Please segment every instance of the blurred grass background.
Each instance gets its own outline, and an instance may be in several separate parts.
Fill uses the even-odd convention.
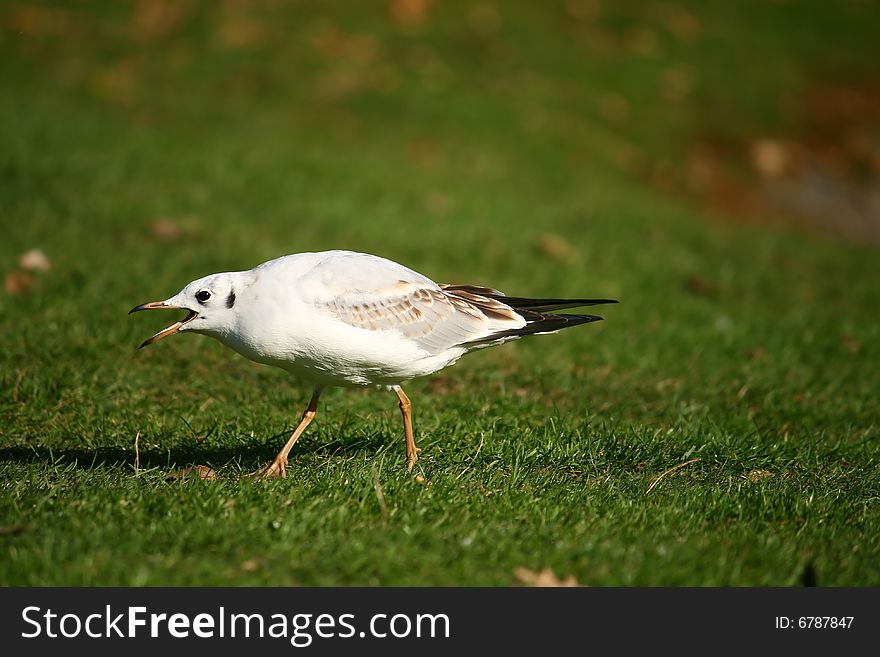
[[[871,1],[683,2],[430,2],[141,1],[120,3],[1,3],[0,8],[0,255],[5,290],[0,296],[1,583],[8,584],[516,584],[522,567],[593,585],[877,585],[880,581],[878,495],[878,226],[880,9]],[[425,486],[406,476],[396,402],[379,391],[329,391],[314,424],[296,447],[286,481],[260,485],[239,477],[272,457],[309,396],[307,385],[237,357],[209,340],[188,335],[136,353],[138,342],[162,326],[162,318],[125,317],[132,305],[170,295],[204,273],[248,268],[284,253],[344,247],[390,257],[442,282],[486,284],[514,294],[619,297],[604,323],[472,355],[450,370],[410,385]],[[167,472],[205,462],[222,475],[215,481],[165,480]],[[142,471],[133,469],[137,434]]]

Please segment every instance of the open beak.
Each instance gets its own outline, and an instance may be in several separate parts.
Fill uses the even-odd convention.
[[[189,314],[182,320],[175,323],[160,331],[143,342],[139,347],[139,349],[152,344],[163,338],[176,333],[186,324],[198,316],[196,311],[178,306],[167,305],[162,301],[157,301],[139,305],[129,311],[129,314],[139,311],[146,310],[187,310]]]

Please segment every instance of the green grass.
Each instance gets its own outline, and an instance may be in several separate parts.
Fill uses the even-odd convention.
[[[549,569],[588,585],[798,585],[811,570],[820,585],[880,585],[880,330],[877,250],[790,229],[716,222],[693,203],[653,188],[620,166],[620,154],[638,148],[650,160],[678,167],[690,139],[705,132],[745,135],[797,128],[789,105],[811,82],[873,78],[880,74],[879,14],[869,3],[746,3],[612,3],[593,19],[575,20],[564,3],[497,3],[474,14],[470,3],[437,3],[422,25],[399,27],[381,3],[329,3],[322,14],[272,3],[210,11],[193,6],[163,22],[121,4],[101,11],[97,4],[0,5],[0,262],[5,275],[15,270],[19,253],[39,246],[54,265],[22,294],[0,293],[0,581],[5,585],[512,585],[516,568]],[[521,295],[594,295],[620,298],[602,323],[472,354],[453,368],[405,387],[414,403],[421,483],[407,475],[395,396],[379,390],[328,390],[315,421],[294,450],[287,480],[257,483],[241,475],[271,460],[309,398],[309,385],[247,361],[204,337],[183,335],[138,352],[135,347],[167,318],[125,315],[137,303],[168,296],[204,273],[245,268],[284,253],[346,247],[395,258],[439,281],[482,283]],[[166,480],[167,474],[197,463],[217,468],[217,480]],[[692,82],[688,93],[673,100],[664,95],[663,75],[673,68]],[[599,108],[609,95],[628,99],[629,113],[608,119]],[[183,228],[178,240],[160,241],[150,228],[164,218]],[[548,239],[567,244],[568,254],[544,247]]]

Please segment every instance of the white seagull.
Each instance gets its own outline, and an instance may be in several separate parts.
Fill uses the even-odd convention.
[[[193,281],[169,299],[141,304],[129,312],[164,309],[189,311],[187,316],[142,342],[142,348],[175,333],[189,331],[211,336],[251,360],[281,368],[314,384],[312,398],[297,427],[272,463],[257,474],[261,477],[285,477],[289,451],[315,415],[322,387],[375,385],[395,391],[403,417],[408,471],[412,470],[420,451],[414,440],[410,401],[400,384],[444,369],[468,352],[532,334],[543,334],[603,319],[594,315],[550,313],[562,309],[617,302],[609,299],[512,298],[496,290],[480,286],[439,284],[404,266],[384,258],[356,252],[335,250],[323,252],[292,254],[266,262],[246,271],[217,273]]]

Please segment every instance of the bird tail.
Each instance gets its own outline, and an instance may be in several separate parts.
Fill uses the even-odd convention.
[[[617,303],[614,299],[558,298],[541,298],[509,297],[494,289],[465,285],[443,285],[444,291],[466,297],[476,296],[491,299],[507,306],[526,321],[526,325],[519,328],[502,330],[472,341],[466,342],[463,346],[478,347],[523,336],[558,332],[562,329],[603,320],[602,316],[581,314],[556,313],[552,311],[588,306]]]
[[[489,344],[530,335],[535,335],[553,333],[565,328],[603,320],[602,316],[571,314],[545,314],[528,312],[530,313],[521,313],[528,323],[522,328],[505,330],[493,333],[478,339],[467,342],[462,345],[470,347],[485,346]]]

